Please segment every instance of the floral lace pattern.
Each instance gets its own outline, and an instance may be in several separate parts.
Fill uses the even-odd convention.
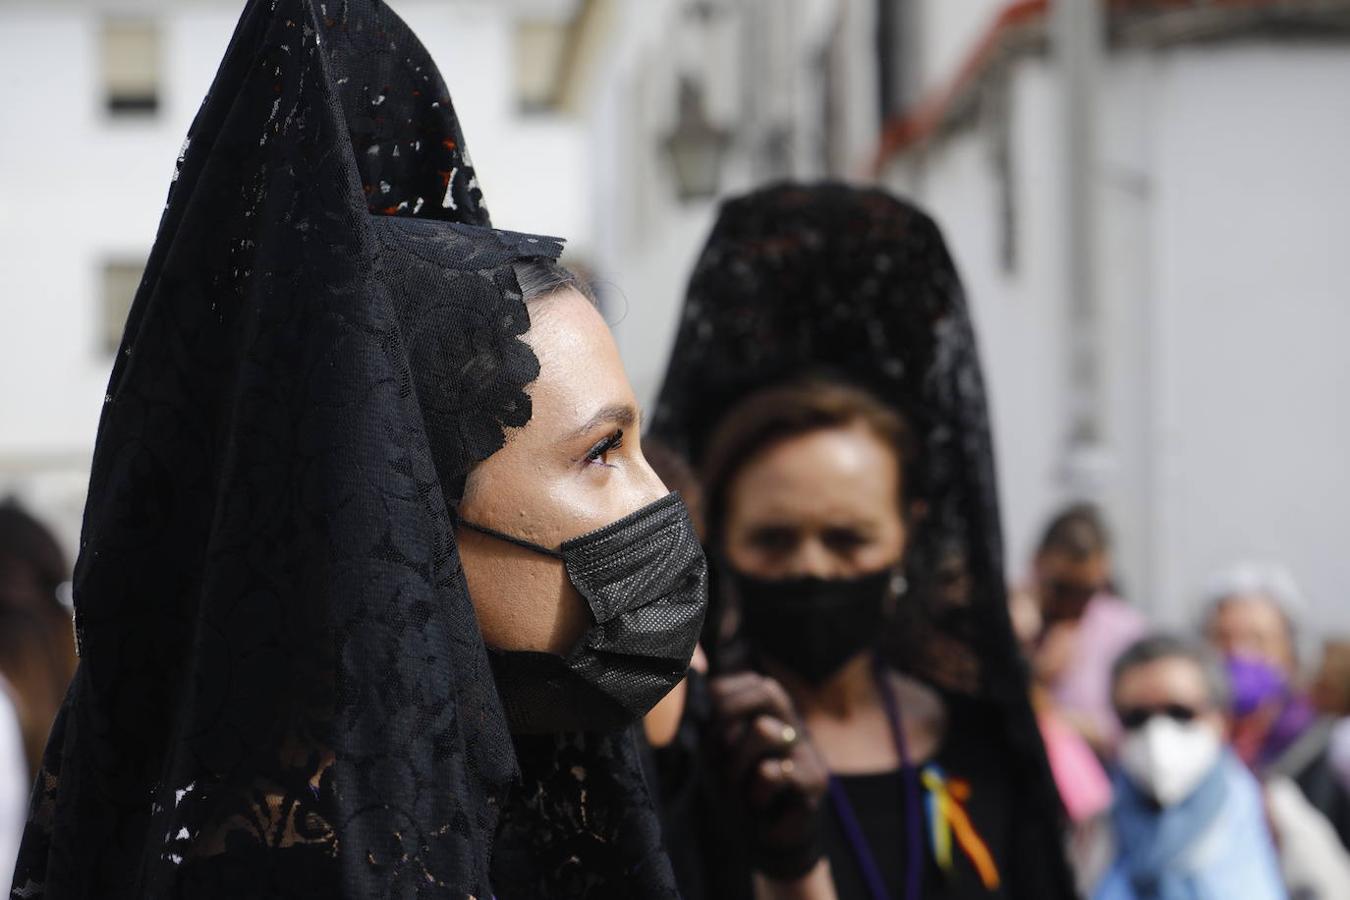
[[[669,861],[661,846],[660,825],[648,796],[633,732],[518,737],[516,746],[525,778],[502,814],[493,864],[494,886],[501,896],[568,898],[678,900]],[[612,803],[606,798],[629,796],[629,803]]]

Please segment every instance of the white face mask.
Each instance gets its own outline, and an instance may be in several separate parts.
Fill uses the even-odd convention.
[[[1222,747],[1219,735],[1211,725],[1199,720],[1183,723],[1162,715],[1155,715],[1142,726],[1128,733],[1121,744],[1119,758],[1122,768],[1132,781],[1164,807],[1176,804],[1187,798],[1212,770],[1220,755]]]

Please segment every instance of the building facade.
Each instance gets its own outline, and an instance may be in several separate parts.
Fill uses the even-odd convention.
[[[658,387],[687,276],[716,213],[714,199],[681,197],[666,143],[678,127],[681,80],[700,81],[705,117],[726,135],[719,190],[733,193],[776,178],[840,177],[883,184],[927,207],[944,228],[971,297],[990,381],[1010,578],[1021,577],[1044,520],[1064,501],[1099,500],[1115,527],[1120,581],[1133,599],[1173,625],[1191,624],[1208,573],[1239,558],[1281,559],[1297,573],[1311,599],[1312,625],[1337,627],[1350,589],[1350,559],[1339,549],[1349,534],[1350,358],[1337,347],[1350,321],[1350,143],[1348,7],[1344,2],[1117,3],[1099,12],[1091,83],[1072,106],[1056,43],[1055,7],[1043,0],[704,0],[643,0],[642,4],[602,3],[608,38],[592,60],[579,106],[590,133],[592,163],[609,176],[596,181],[595,263],[608,287],[611,316],[641,395],[649,401]]]

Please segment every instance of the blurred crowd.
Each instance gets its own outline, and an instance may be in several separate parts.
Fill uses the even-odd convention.
[[[1278,879],[1292,898],[1350,897],[1350,719],[1349,644],[1341,640],[1312,641],[1300,619],[1306,604],[1291,573],[1279,563],[1244,560],[1213,576],[1200,599],[1202,614],[1188,633],[1161,633],[1120,592],[1113,576],[1109,533],[1099,509],[1077,504],[1057,514],[1045,530],[1026,582],[1011,592],[1010,612],[1031,672],[1033,698],[1054,776],[1073,826],[1072,855],[1083,885],[1101,883],[1100,898],[1130,897],[1132,883],[1166,884],[1201,865],[1210,896],[1278,896]],[[1189,896],[1163,889],[1158,896]]]

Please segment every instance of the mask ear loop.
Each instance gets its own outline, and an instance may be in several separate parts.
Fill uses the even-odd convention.
[[[527,550],[559,560],[563,560],[565,555],[559,550],[551,549],[529,541],[461,518],[459,524],[464,527],[484,535],[509,543]]]

